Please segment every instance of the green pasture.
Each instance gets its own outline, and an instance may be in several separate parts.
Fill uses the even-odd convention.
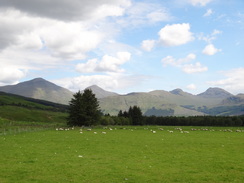
[[[41,183],[65,183],[69,182],[86,183],[118,183],[122,182],[139,183],[149,182],[153,183],[160,182],[164,183],[171,182],[213,183],[220,182],[244,182],[244,128],[223,128],[213,127],[203,130],[207,127],[192,127],[198,129],[195,131],[191,131],[191,127],[181,127],[183,131],[189,132],[182,133],[174,127],[143,127],[112,127],[112,129],[94,128],[90,131],[83,129],[80,134],[80,128],[59,130],[54,129],[34,132],[25,132],[12,135],[0,135],[0,183],[30,182]],[[158,128],[164,128],[163,132]],[[239,129],[242,132],[235,132]],[[152,130],[157,132],[152,133]]]

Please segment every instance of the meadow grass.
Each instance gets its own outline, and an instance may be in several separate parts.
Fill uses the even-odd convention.
[[[98,183],[123,182],[137,182],[141,183],[146,182],[211,182],[244,182],[244,135],[243,128],[239,128],[242,132],[235,132],[236,128],[229,128],[234,132],[223,132],[224,128],[211,127],[211,130],[206,131],[200,130],[194,131],[190,131],[190,127],[180,127],[185,131],[189,131],[189,133],[181,133],[173,127],[118,127],[112,130],[100,128],[93,128],[91,132],[84,129],[82,134],[79,129],[64,131],[58,131],[54,130],[26,133],[22,133],[15,135],[0,135],[0,170],[0,183],[19,182],[35,182],[39,183],[70,182]],[[168,129],[175,132],[169,133]],[[165,128],[161,132],[159,128]],[[154,129],[156,133],[149,131]],[[207,127],[196,127],[200,129]]]

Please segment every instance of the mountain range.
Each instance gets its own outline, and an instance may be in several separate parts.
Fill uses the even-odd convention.
[[[208,115],[244,115],[244,94],[234,95],[220,88],[208,88],[205,92],[195,95],[185,92],[179,88],[171,91],[157,90],[149,92],[135,92],[122,95],[113,92],[107,91],[95,85],[86,88],[91,89],[98,99],[99,101],[101,110],[104,114],[117,115],[120,110],[124,111],[128,110],[130,106],[136,105],[140,107],[144,115],[151,116],[151,115],[160,116],[185,116]],[[68,104],[74,93],[66,89],[56,85],[42,78],[35,78],[35,79],[14,85],[1,86],[0,91],[14,94],[31,98],[40,99],[62,104]]]

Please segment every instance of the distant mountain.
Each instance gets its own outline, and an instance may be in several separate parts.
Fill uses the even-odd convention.
[[[0,87],[0,91],[1,91],[27,97],[49,101],[62,104],[68,104],[73,95],[73,93],[67,89],[63,88],[52,83],[42,78],[35,78],[35,79],[28,81],[22,82],[18,84],[5,86]]]
[[[179,89],[175,89],[171,91],[170,92],[170,93],[176,95],[187,96],[192,95],[192,94],[185,92],[181,89],[177,88]]]
[[[96,95],[96,99],[97,97],[98,99],[112,96],[118,96],[119,94],[112,92],[107,91],[103,89],[96,85],[92,85],[92,86],[85,88],[88,89],[92,90],[92,92]]]
[[[205,91],[205,92],[198,94],[199,97],[208,98],[224,98],[222,99],[233,96],[232,94],[220,88],[210,88]]]
[[[162,90],[157,90],[146,93],[147,92],[128,93],[130,94],[103,98],[100,99],[100,106],[104,113],[109,113],[113,115],[118,114],[119,110],[128,110],[129,107],[136,105],[140,107],[144,115],[151,116],[151,115],[160,116],[185,116],[208,115],[240,115],[244,114],[244,95],[240,94],[240,95],[235,96],[228,92],[222,89],[218,88],[210,88],[202,93],[198,95],[193,95],[184,91],[180,89],[176,89],[169,92]]]
[[[130,106],[136,106],[140,107],[144,115],[151,116],[151,115],[160,116],[186,116],[209,115],[244,115],[244,94],[234,95],[220,88],[208,88],[205,92],[195,95],[185,92],[179,88],[171,91],[157,90],[149,92],[135,92],[124,95],[120,95],[116,93],[104,90],[96,85],[93,85],[85,89],[91,89],[98,99],[100,104],[100,108],[104,114],[117,115],[120,110],[124,111],[128,110]],[[0,91],[37,99],[40,99],[57,103],[67,104],[73,96],[73,92],[54,84],[41,78],[37,78],[32,80],[13,85],[5,86],[0,87]]]
[[[233,105],[240,104],[244,104],[244,94],[237,94],[239,95],[229,97],[225,99],[221,102],[221,105]]]

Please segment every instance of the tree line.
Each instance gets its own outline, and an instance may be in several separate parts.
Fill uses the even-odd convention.
[[[166,116],[144,116],[139,106],[130,106],[128,111],[124,111],[120,110],[117,116],[111,116],[108,114],[104,115],[100,110],[99,103],[97,99],[93,93],[91,89],[87,89],[82,93],[79,91],[74,94],[69,104],[69,113],[68,120],[67,124],[71,126],[81,126],[104,125],[151,125],[174,126],[244,126],[244,116],[192,116],[186,117]]]

